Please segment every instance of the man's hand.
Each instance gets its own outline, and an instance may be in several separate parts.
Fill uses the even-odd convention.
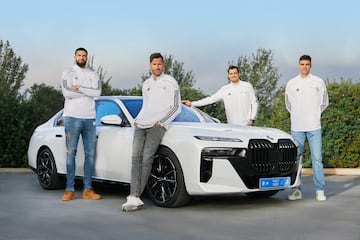
[[[75,91],[78,91],[80,87],[80,85],[72,85],[71,89]]]
[[[191,107],[192,104],[191,101],[186,100],[182,100],[182,103],[187,106],[190,107]]]
[[[254,124],[254,120],[250,119],[249,121],[248,119],[248,125],[251,126]]]

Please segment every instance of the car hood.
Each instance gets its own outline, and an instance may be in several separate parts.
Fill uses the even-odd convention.
[[[199,135],[203,136],[222,137],[238,138],[243,141],[247,141],[250,139],[266,139],[272,142],[277,142],[278,139],[291,138],[291,135],[281,130],[273,128],[260,127],[250,126],[243,126],[221,123],[189,123],[178,122],[170,124],[170,128],[179,129],[181,131],[185,131],[185,129],[190,132],[194,136]]]

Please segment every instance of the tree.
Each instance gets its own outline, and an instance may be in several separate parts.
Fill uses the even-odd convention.
[[[269,114],[269,118],[265,119],[261,122],[262,126],[268,127],[272,127],[280,129],[286,132],[290,132],[290,115],[286,108],[285,103],[285,87],[281,87],[275,96],[272,107],[270,109]]]
[[[239,67],[241,80],[249,82],[252,84],[255,90],[259,103],[258,123],[269,117],[270,112],[269,109],[273,105],[276,92],[277,83],[280,77],[278,70],[274,65],[273,59],[273,55],[271,50],[262,49],[258,49],[255,54],[252,54],[252,57],[244,56],[240,56],[237,61],[236,65]]]
[[[110,77],[105,76],[107,75],[107,73],[100,64],[97,69],[98,70],[95,70],[94,61],[94,56],[91,56],[88,61],[87,63],[87,67],[90,69],[91,69],[96,72],[99,76],[102,86],[102,94],[100,94],[104,96],[111,95],[117,95],[113,93],[113,90],[110,84],[110,80],[112,79],[111,75]]]
[[[132,96],[140,96],[142,95],[142,91],[141,86],[139,83],[137,86],[130,89],[118,90],[120,89],[113,89],[113,93],[117,93],[113,95],[122,95],[127,96],[125,95]]]
[[[27,114],[26,109],[26,103],[24,98],[21,94],[20,89],[23,85],[26,73],[28,69],[28,65],[23,63],[21,58],[16,56],[8,41],[5,43],[0,39],[0,122],[0,134],[1,138],[0,143],[0,167],[24,166],[25,164],[28,138],[26,132],[29,126],[29,123],[26,119]]]
[[[13,95],[18,97],[20,94],[19,90],[23,85],[23,81],[25,78],[25,74],[28,70],[28,64],[22,64],[22,59],[15,54],[10,45],[8,41],[5,43],[0,39],[0,93],[2,94]]]
[[[60,110],[63,106],[64,99],[61,90],[55,89],[54,87],[45,85],[43,82],[41,85],[35,84],[28,89],[24,92],[28,95],[28,102],[31,121],[33,125],[33,128],[47,120],[56,112]]]

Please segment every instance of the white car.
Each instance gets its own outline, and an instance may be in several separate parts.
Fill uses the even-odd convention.
[[[220,123],[203,112],[195,108],[190,108],[183,105],[181,112],[171,124],[165,134],[155,157],[151,174],[146,189],[149,196],[156,205],[164,207],[177,207],[187,204],[192,196],[198,196],[237,193],[266,197],[272,196],[281,190],[300,185],[300,165],[297,161],[297,155],[298,147],[289,134],[277,129],[247,126],[242,127],[228,124]],[[96,99],[97,154],[93,179],[115,182],[130,183],[132,146],[134,126],[134,119],[142,107],[142,97],[120,96],[103,96]],[[61,110],[49,120],[36,128],[30,140],[28,152],[28,164],[37,175],[40,185],[45,189],[54,189],[59,187],[59,183],[63,182],[66,171],[66,157],[65,136]],[[80,139],[76,160],[76,176],[83,176],[83,163],[84,155],[82,142]]]

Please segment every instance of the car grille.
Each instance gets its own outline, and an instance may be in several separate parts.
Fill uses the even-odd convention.
[[[211,177],[213,171],[214,171],[212,163],[213,159],[221,159],[228,160],[232,165],[247,187],[251,189],[258,188],[259,186],[259,179],[269,177],[291,177],[291,185],[295,182],[298,167],[297,160],[297,146],[289,139],[281,139],[277,142],[273,143],[265,139],[253,139],[249,141],[248,148],[246,149],[235,148],[229,149],[213,148],[215,149],[207,148],[203,149],[201,157],[200,176],[200,182],[207,182]]]
[[[277,171],[284,172],[288,171],[292,169],[296,163],[296,157],[297,153],[295,144],[289,140],[279,140],[278,143],[272,143],[264,139],[257,139],[249,141],[248,154],[251,168],[257,173],[268,173],[275,170]]]

